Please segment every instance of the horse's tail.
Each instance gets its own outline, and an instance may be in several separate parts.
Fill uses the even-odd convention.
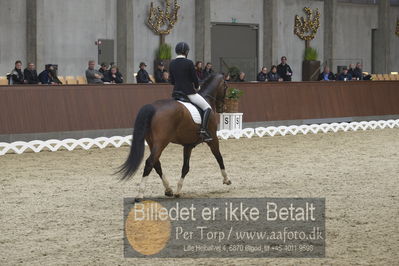
[[[127,159],[123,165],[118,169],[117,173],[121,174],[121,180],[129,180],[135,173],[139,167],[143,159],[145,146],[144,140],[146,135],[150,129],[152,119],[156,111],[154,106],[149,104],[142,107],[139,112],[136,118],[132,139],[132,143],[129,155]]]

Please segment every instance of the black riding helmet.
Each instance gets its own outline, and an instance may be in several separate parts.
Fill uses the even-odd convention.
[[[190,49],[188,44],[184,42],[179,42],[176,46],[175,50],[176,54],[181,55],[189,56],[188,55]]]

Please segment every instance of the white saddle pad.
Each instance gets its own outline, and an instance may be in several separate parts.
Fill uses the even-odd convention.
[[[195,124],[201,124],[202,120],[200,114],[198,110],[193,104],[185,102],[177,101],[186,107],[190,113]]]

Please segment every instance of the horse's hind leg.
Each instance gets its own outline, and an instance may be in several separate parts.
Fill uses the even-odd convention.
[[[187,174],[189,171],[189,163],[191,155],[192,149],[195,147],[191,145],[186,145],[185,147],[184,145],[184,150],[183,155],[184,153],[184,160],[182,170],[182,174],[180,179],[178,182],[177,186],[177,190],[175,194],[175,197],[180,197],[180,193],[183,186],[184,179]]]
[[[144,197],[145,186],[148,179],[148,177],[155,165],[159,160],[161,154],[163,150],[166,146],[166,144],[151,144],[151,146],[149,142],[151,152],[150,156],[146,159],[145,166],[141,182],[139,186],[139,192],[137,198],[138,199],[143,199]]]
[[[163,174],[160,161],[159,160],[154,164],[154,168],[160,177],[164,186],[165,190],[165,195],[169,197],[172,197],[173,195],[173,191],[170,187],[169,183],[165,175]]]
[[[159,158],[154,164],[154,168],[161,179],[165,189],[165,195],[169,197],[172,197],[173,195],[173,191],[170,187],[169,183],[166,177],[163,173],[161,165]],[[150,148],[152,151],[153,144],[151,139],[149,138],[147,142],[148,142]]]
[[[145,163],[145,166],[141,182],[140,181],[138,196],[137,194],[136,200],[139,199],[143,199],[144,197],[145,186],[149,175],[152,170],[153,166],[153,155],[151,152],[151,154],[147,159]]]
[[[207,143],[211,150],[218,163],[221,170],[221,173],[223,177],[223,184],[230,185],[231,185],[232,182],[229,179],[225,170],[225,168],[222,156],[219,149],[219,142],[217,137],[215,136],[213,136],[213,140],[212,141]]]

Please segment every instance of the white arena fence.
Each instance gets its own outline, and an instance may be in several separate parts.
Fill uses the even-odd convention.
[[[234,139],[271,136],[269,137],[303,134],[313,134],[344,131],[342,132],[353,131],[382,129],[391,128],[399,128],[399,120],[393,120],[367,121],[359,122],[322,124],[282,126],[274,127],[268,127],[248,128],[240,130],[221,130],[217,132],[218,137],[225,140],[233,138]],[[0,142],[0,156],[11,153],[21,154],[25,152],[33,152],[37,153],[45,150],[52,151],[56,151],[64,149],[71,151],[78,149],[88,150],[94,148],[98,148],[102,149],[108,147],[114,147],[118,148],[122,146],[131,144],[132,135],[124,137],[119,136],[111,137],[101,137],[93,139],[87,138],[77,139],[53,140],[41,141],[37,140],[28,142],[19,141],[11,143],[6,143]]]

